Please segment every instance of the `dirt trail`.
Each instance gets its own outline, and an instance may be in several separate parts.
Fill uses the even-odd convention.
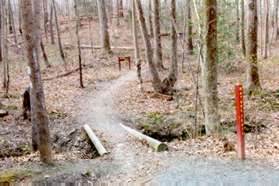
[[[254,183],[261,184],[277,184],[279,179],[279,170],[268,166],[263,166],[264,163],[255,164],[256,162],[252,160],[248,160],[244,162],[234,160],[226,161],[215,158],[204,158],[190,157],[184,152],[178,152],[170,149],[170,152],[158,153],[153,152],[147,147],[128,135],[120,126],[121,121],[114,103],[117,99],[116,95],[120,89],[125,88],[126,83],[136,80],[136,74],[132,71],[115,80],[97,85],[97,93],[94,95],[88,94],[79,105],[81,110],[79,119],[82,124],[89,124],[101,139],[110,153],[107,157],[102,158],[88,162],[84,162],[77,167],[90,168],[93,173],[98,176],[101,182],[105,182],[109,180],[120,183],[125,183],[136,182],[138,185],[144,183],[154,185],[194,185],[202,183],[209,184],[226,184],[237,183],[245,185]]]

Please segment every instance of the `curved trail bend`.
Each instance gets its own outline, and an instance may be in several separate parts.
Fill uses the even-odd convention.
[[[211,185],[236,184],[244,185],[255,184],[278,184],[279,178],[279,170],[260,165],[254,165],[254,162],[248,160],[244,162],[233,160],[228,162],[214,158],[206,158],[189,157],[185,153],[174,151],[160,153],[152,152],[149,148],[142,144],[134,138],[129,136],[123,128],[119,124],[121,121],[118,115],[117,109],[115,106],[116,96],[119,90],[126,87],[127,83],[136,80],[136,73],[132,71],[115,80],[97,85],[98,92],[93,95],[89,93],[80,103],[80,114],[79,119],[81,123],[90,125],[91,127],[101,139],[105,147],[110,153],[108,156],[94,160],[81,162],[77,167],[88,170],[89,169],[96,175],[98,175],[100,182],[105,182],[109,180],[110,183],[132,183],[152,185],[192,185],[207,184]]]

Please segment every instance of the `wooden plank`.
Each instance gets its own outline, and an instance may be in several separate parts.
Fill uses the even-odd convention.
[[[87,124],[83,126],[84,129],[89,137],[96,148],[100,156],[102,156],[109,153],[107,151],[104,147],[97,136],[95,134],[92,129],[91,129],[89,125],[87,125]]]
[[[150,137],[139,132],[126,126],[122,124],[120,124],[121,126],[122,127],[128,132],[132,135],[141,140],[143,140],[147,142],[149,146],[153,148],[155,151],[160,152],[168,150],[168,146],[166,144],[159,141]]]

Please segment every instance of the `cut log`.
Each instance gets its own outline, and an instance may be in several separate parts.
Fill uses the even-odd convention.
[[[2,110],[0,110],[0,117],[4,117],[8,115],[9,114],[8,111]]]
[[[83,127],[85,131],[94,145],[98,152],[100,156],[102,156],[109,153],[107,151],[104,147],[98,138],[90,127],[90,126],[86,124],[87,125],[83,125],[85,126]]]
[[[168,146],[166,144],[159,141],[143,134],[122,124],[120,124],[121,126],[122,127],[128,132],[132,135],[141,140],[143,140],[147,142],[149,146],[153,148],[156,152],[160,152],[168,150]]]
[[[116,50],[133,50],[135,49],[131,46],[132,47],[128,46],[124,46],[114,47],[112,45],[111,49]],[[83,49],[102,49],[102,47],[100,46],[93,46],[93,47],[90,45],[81,45],[80,48]],[[68,44],[64,44],[64,45],[66,49],[77,48],[77,47],[76,45]]]

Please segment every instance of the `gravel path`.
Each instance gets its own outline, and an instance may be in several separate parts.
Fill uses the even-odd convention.
[[[244,162],[234,160],[226,161],[215,158],[204,158],[190,157],[184,153],[171,150],[170,152],[157,153],[153,152],[147,147],[140,142],[128,135],[120,126],[121,121],[118,116],[118,108],[115,107],[115,100],[118,90],[125,87],[126,83],[137,80],[134,72],[129,72],[118,79],[105,83],[101,83],[97,88],[97,94],[93,95],[88,94],[86,98],[80,103],[81,112],[80,117],[80,121],[85,124],[89,124],[101,139],[110,153],[107,157],[81,164],[80,167],[85,166],[89,169],[89,164],[96,166],[90,170],[99,177],[100,182],[124,183],[134,183],[152,185],[238,185],[277,185],[279,182],[279,170],[268,166],[263,163],[256,165],[254,161],[248,160]]]

